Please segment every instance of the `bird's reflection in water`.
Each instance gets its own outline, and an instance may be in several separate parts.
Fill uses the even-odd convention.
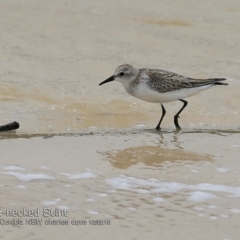
[[[182,149],[171,149],[159,146],[142,146],[138,147],[133,147],[116,152],[110,152],[106,153],[109,160],[113,167],[121,169],[126,169],[135,164],[142,163],[148,166],[158,166],[167,161],[173,162],[176,161],[211,161],[212,159],[210,155],[202,154],[198,154],[191,152],[186,151]]]

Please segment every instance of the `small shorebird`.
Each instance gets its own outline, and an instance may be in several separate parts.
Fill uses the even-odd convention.
[[[195,79],[184,76],[171,72],[158,69],[150,69],[146,68],[138,69],[128,64],[124,64],[116,68],[113,75],[104,81],[99,84],[100,85],[113,81],[118,81],[122,83],[126,91],[131,95],[147,102],[156,103],[160,103],[162,108],[162,114],[159,122],[156,128],[157,130],[161,129],[160,126],[163,119],[166,113],[163,103],[179,100],[183,102],[183,106],[177,113],[174,117],[174,123],[178,131],[182,128],[179,126],[178,119],[180,114],[187,105],[189,103],[184,99],[194,95],[213,86],[222,85],[229,85],[221,82],[227,79],[223,78]]]

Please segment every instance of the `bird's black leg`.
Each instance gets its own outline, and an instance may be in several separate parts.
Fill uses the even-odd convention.
[[[178,119],[180,114],[187,105],[189,103],[187,101],[180,99],[179,100],[183,102],[183,106],[174,117],[174,123],[176,127],[177,130],[180,130],[181,128],[178,123]]]
[[[166,113],[166,111],[163,105],[164,104],[161,104],[162,110],[162,115],[158,124],[156,127],[157,130],[160,130],[161,129],[160,126],[163,119]]]

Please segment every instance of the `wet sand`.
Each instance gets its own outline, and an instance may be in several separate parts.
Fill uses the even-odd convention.
[[[240,185],[239,168],[240,147],[239,72],[240,57],[239,40],[240,8],[237,0],[224,2],[204,1],[198,3],[186,0],[180,2],[168,1],[123,1],[117,4],[110,1],[54,1],[0,1],[1,18],[0,53],[0,108],[1,124],[16,121],[20,123],[20,130],[0,134],[1,149],[0,176],[1,214],[1,239],[80,239],[114,239],[166,239],[224,239],[234,240],[239,238],[240,206]],[[158,68],[197,78],[226,77],[230,86],[216,87],[188,99],[189,104],[179,119],[182,131],[176,133],[172,118],[181,106],[180,102],[164,104],[167,112],[160,132],[154,130],[161,116],[161,107],[157,104],[150,104],[129,96],[120,83],[111,83],[99,87],[99,83],[110,76],[116,67],[124,62],[138,67]],[[42,225],[28,225],[25,217],[4,216],[4,211],[24,209],[39,209]],[[43,209],[50,209],[56,212],[66,210],[69,216],[43,216]],[[48,219],[70,221],[67,226],[46,224]],[[24,223],[12,226],[10,221],[19,219]],[[74,225],[73,220],[86,221],[86,225]],[[93,225],[95,220],[101,220],[97,225]]]

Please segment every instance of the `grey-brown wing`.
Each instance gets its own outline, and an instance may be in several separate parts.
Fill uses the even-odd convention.
[[[187,88],[200,87],[200,86],[216,84],[226,85],[228,84],[218,83],[221,81],[227,80],[223,78],[217,78],[207,79],[201,80],[203,79],[195,79],[180,75],[179,75],[175,73],[162,70],[154,69],[150,69],[147,74],[149,78],[148,84],[154,89],[158,91],[159,92],[166,92],[178,90],[183,88]]]

